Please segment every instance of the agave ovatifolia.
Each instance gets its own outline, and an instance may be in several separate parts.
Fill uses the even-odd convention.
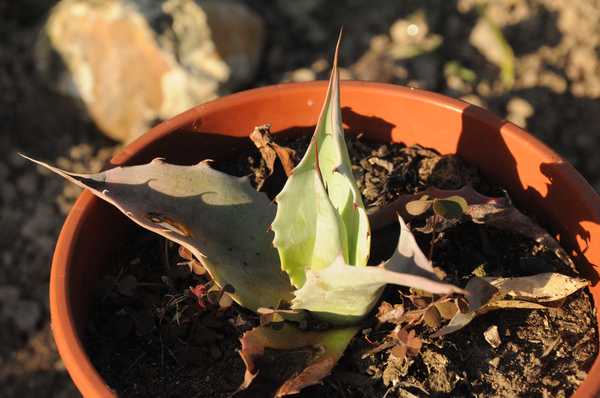
[[[240,305],[254,311],[261,308],[302,310],[333,325],[327,331],[304,331],[291,321],[278,330],[267,325],[255,328],[243,336],[241,354],[248,368],[242,388],[248,387],[257,374],[256,360],[267,348],[284,350],[310,346],[318,348],[300,371],[274,388],[274,394],[280,396],[296,392],[305,386],[314,384],[329,373],[358,329],[357,323],[373,308],[386,284],[393,283],[439,294],[462,293],[461,289],[438,280],[430,263],[416,244],[414,237],[400,218],[401,232],[397,250],[389,260],[378,266],[367,266],[370,248],[369,221],[352,173],[348,151],[345,143],[341,117],[337,48],[333,68],[323,107],[309,147],[276,199],[277,207],[263,194],[253,189],[247,177],[237,178],[212,169],[206,160],[192,166],[171,165],[159,158],[145,165],[114,168],[100,173],[87,175],[70,173],[37,161],[33,161],[57,173],[115,206],[134,222],[189,249],[204,266],[216,284],[233,286],[231,296]]]

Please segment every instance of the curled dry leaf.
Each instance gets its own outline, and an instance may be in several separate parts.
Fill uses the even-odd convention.
[[[252,310],[262,307],[278,307],[281,301],[290,301],[292,288],[287,275],[280,270],[277,252],[272,246],[273,234],[268,230],[276,209],[265,195],[254,190],[247,179],[234,177],[213,169],[204,161],[192,166],[171,165],[158,158],[145,165],[115,168],[96,174],[81,174],[69,173],[41,162],[30,159],[36,163],[91,191],[96,196],[112,204],[139,225],[185,247],[199,260],[215,282],[222,287],[230,285],[235,289],[230,295],[241,305]]]
[[[245,333],[241,339],[241,349],[240,354],[246,366],[244,381],[239,390],[248,389],[252,383],[253,396],[272,396],[279,397],[298,393],[304,387],[316,384],[330,373],[359,328],[355,327],[336,329],[321,332],[311,331],[303,331],[285,322],[279,331],[269,327],[260,326]],[[273,367],[277,369],[276,376],[270,375],[265,355],[267,350],[275,357]],[[299,360],[277,361],[278,356],[289,358],[293,357],[293,351],[303,350]],[[261,378],[265,380],[255,380]]]
[[[502,295],[517,299],[532,300],[539,302],[548,302],[560,300],[570,295],[580,289],[587,286],[589,282],[583,279],[572,277],[557,273],[543,273],[526,277],[507,278],[497,277],[488,277],[484,279],[496,288]]]
[[[414,326],[423,323],[432,329],[437,330],[441,325],[444,320],[448,320],[454,317],[459,311],[458,299],[449,297],[440,297],[436,299],[432,298],[428,300],[415,296],[407,296],[416,308],[408,311],[405,310],[404,306],[397,307],[398,305],[393,307],[388,303],[384,302],[379,308],[378,313],[378,318],[380,322],[387,322],[405,326]]]
[[[461,329],[471,322],[475,317],[493,310],[505,308],[515,308],[542,309],[550,307],[552,303],[556,303],[588,285],[589,281],[556,273],[543,273],[531,276],[510,278],[492,277],[482,278],[476,277],[471,279],[465,288],[469,294],[467,298],[469,306],[468,311],[464,313],[458,312],[447,325],[441,328],[431,336],[437,337],[452,333]]]
[[[443,199],[455,196],[463,198],[466,202],[468,206],[474,205],[489,204],[500,206],[508,206],[509,204],[506,198],[496,198],[488,197],[479,193],[471,186],[468,185],[458,190],[446,190],[430,187],[423,191],[415,194],[410,194],[400,195],[397,199],[390,203],[369,213],[369,218],[372,230],[377,230],[393,223],[394,217],[398,214],[408,221],[414,216],[422,214],[429,209],[430,206],[412,204],[408,207],[414,206],[424,209],[421,213],[415,214],[407,212],[407,204],[422,200],[431,203],[434,198]]]
[[[374,212],[369,215],[372,230],[376,230],[392,223],[396,213],[408,219],[414,216],[415,209],[427,211],[424,203],[433,204],[436,199],[450,200],[454,198],[462,198],[464,202],[456,202],[450,205],[451,210],[448,214],[455,216],[458,212],[458,207],[464,208],[465,218],[475,223],[488,225],[503,230],[519,234],[529,238],[543,245],[554,252],[556,256],[571,268],[575,269],[573,262],[566,252],[553,237],[530,218],[514,207],[508,198],[504,197],[500,198],[488,197],[478,193],[472,186],[468,185],[458,190],[444,190],[431,187],[419,193],[407,195],[402,195],[393,202]],[[436,229],[441,230],[455,225],[451,223],[440,223]],[[424,227],[425,232],[431,231],[431,225]]]
[[[407,213],[413,216],[418,216],[424,214],[432,207],[434,214],[435,214],[445,219],[454,220],[460,219],[465,212],[467,211],[468,207],[467,201],[462,197],[457,195],[452,195],[445,198],[430,198],[429,195],[425,194],[418,199],[407,202],[405,208]]]
[[[409,330],[400,327],[396,327],[389,336],[396,345],[390,350],[390,354],[399,360],[403,360],[407,358],[413,358],[418,355],[422,347],[422,340],[418,337],[413,329]]]
[[[485,340],[494,348],[498,348],[501,344],[501,339],[498,331],[498,327],[496,325],[492,325],[483,333],[484,337]]]
[[[293,149],[281,146],[274,142],[270,134],[271,125],[264,125],[258,126],[250,133],[249,137],[260,152],[266,164],[271,176],[274,170],[275,160],[278,158],[287,176],[290,176],[295,166],[295,152]]]
[[[401,304],[396,304],[392,306],[390,303],[383,301],[380,305],[376,317],[380,323],[399,323],[403,316],[405,312],[404,306]]]

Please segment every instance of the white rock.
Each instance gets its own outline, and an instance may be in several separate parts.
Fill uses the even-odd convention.
[[[314,71],[312,69],[306,68],[302,68],[292,71],[289,75],[289,76],[286,80],[294,82],[303,82],[312,81],[316,79],[316,75]]]
[[[535,111],[533,107],[529,102],[522,98],[515,97],[510,99],[507,105],[507,119],[512,122],[522,127],[526,127],[527,123],[527,119],[533,115]]]
[[[192,0],[147,1],[143,0],[111,0],[95,2],[84,0],[62,0],[51,12],[38,43],[36,51],[37,66],[50,85],[60,92],[81,99],[92,118],[107,135],[119,141],[128,141],[146,131],[155,120],[168,118],[193,106],[230,91],[249,81],[255,75],[264,42],[264,27],[261,18],[244,5],[233,1],[212,0],[200,2]]]

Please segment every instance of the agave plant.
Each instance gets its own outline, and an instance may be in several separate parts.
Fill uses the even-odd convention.
[[[114,168],[100,173],[86,175],[67,172],[38,161],[32,160],[80,186],[87,188],[100,198],[114,205],[137,224],[185,247],[199,260],[215,283],[221,287],[241,306],[261,314],[276,313],[288,320],[278,329],[265,324],[247,332],[241,339],[241,355],[248,369],[241,390],[249,387],[258,373],[257,359],[268,349],[289,350],[304,347],[318,347],[301,370],[274,387],[274,395],[281,396],[298,392],[304,387],[318,382],[330,372],[360,327],[360,322],[375,306],[386,284],[396,284],[439,295],[468,294],[465,290],[443,281],[437,276],[431,263],[420,249],[402,217],[398,217],[401,232],[396,250],[390,259],[377,266],[367,266],[370,249],[370,230],[369,219],[353,176],[342,125],[336,48],[332,72],[322,110],[308,149],[276,198],[276,205],[252,187],[247,177],[234,177],[213,169],[206,160],[192,166],[172,165],[159,158],[145,165]],[[306,315],[331,325],[327,330],[309,330],[299,327],[298,320]],[[442,215],[444,199],[422,203],[424,211],[431,204]],[[463,316],[470,320],[483,304]],[[467,202],[460,198],[456,201],[464,208]]]

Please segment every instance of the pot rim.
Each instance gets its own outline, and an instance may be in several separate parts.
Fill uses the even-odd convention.
[[[77,200],[67,217],[59,236],[52,261],[50,281],[50,305],[51,325],[55,341],[60,355],[73,381],[84,397],[116,397],[115,393],[104,381],[92,364],[78,335],[70,301],[69,281],[69,268],[74,248],[72,236],[77,235],[84,219],[93,209],[94,202],[99,200],[85,190]],[[579,197],[578,205],[585,207],[594,216],[593,223],[600,224],[600,214],[599,197],[586,180],[568,162],[539,140],[519,127],[500,118],[489,111],[443,95],[418,89],[389,84],[358,81],[341,81],[342,92],[362,92],[376,97],[380,94],[391,94],[461,113],[469,106],[469,116],[484,124],[502,131],[503,136],[510,136],[541,154],[550,162],[558,162],[567,165],[561,169],[562,177],[568,179],[573,190]],[[115,154],[110,163],[116,165],[125,164],[150,143],[155,141],[182,127],[187,126],[207,115],[244,103],[251,103],[254,98],[314,90],[325,92],[327,85],[326,80],[302,83],[285,83],[252,89],[225,96],[203,104],[198,105],[156,126]],[[585,397],[594,395],[600,392],[600,379],[592,380],[588,377],[572,397]],[[597,357],[588,374],[595,372],[600,373],[600,361]]]

